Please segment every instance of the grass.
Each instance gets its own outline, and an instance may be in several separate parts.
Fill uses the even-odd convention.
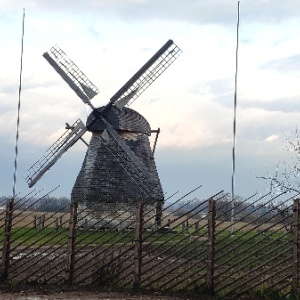
[[[27,246],[31,245],[35,246],[46,245],[63,245],[67,244],[68,240],[68,230],[65,228],[60,229],[48,228],[44,228],[40,230],[28,227],[23,228],[13,228],[12,230],[11,241],[13,246],[18,245]],[[95,244],[107,243],[112,244],[117,242],[122,243],[126,243],[132,239],[132,233],[123,234],[116,231],[98,232],[84,232],[78,230],[76,242],[80,245]],[[3,240],[3,229],[0,229],[0,241]]]
[[[66,244],[68,239],[68,233],[66,229],[62,229],[46,228],[39,230],[29,227],[19,228],[17,227],[12,229],[12,233],[11,237],[12,245],[14,246],[22,244],[24,246],[30,246],[28,245],[38,246],[43,245]]]
[[[13,246],[21,244],[24,246],[32,245],[36,246],[45,245],[51,245],[58,244],[63,245],[67,243],[68,239],[68,229],[64,228],[56,229],[52,227],[47,227],[40,230],[36,229],[32,227],[15,227],[12,229],[11,240]],[[76,234],[77,236],[76,243],[80,245],[95,244],[113,244],[117,242],[120,243],[127,243],[133,240],[134,234],[133,232],[120,231],[98,231],[86,232],[82,230],[77,230]],[[156,240],[160,242],[166,241],[171,239],[176,241],[182,239],[182,236],[174,237],[174,234],[169,233],[163,234],[157,234],[151,235],[151,233],[145,232],[144,237],[148,242]],[[0,228],[0,242],[3,241],[4,232],[3,228]]]
[[[257,235],[257,232],[253,230],[248,232],[236,232],[233,238],[231,236],[230,231],[226,230],[221,233],[216,235],[216,243],[215,247],[217,251],[216,259],[218,260],[218,264],[226,263],[232,265],[248,255],[250,260],[254,257],[261,256],[261,259],[256,263],[251,264],[253,268],[264,261],[267,262],[270,257],[267,253],[272,253],[273,256],[278,254],[287,248],[286,241],[292,237],[283,237],[283,233],[280,232],[270,233],[268,237],[262,234]],[[13,246],[20,245],[24,246],[59,245],[66,245],[68,242],[68,228],[57,228],[47,227],[40,230],[30,227],[20,228],[16,227],[12,229],[11,241]],[[181,234],[168,233],[163,234],[159,233],[144,232],[143,235],[144,242],[156,244],[165,244],[161,248],[173,246],[177,249],[185,245],[191,256],[194,253],[206,252],[207,248],[206,237],[206,229],[202,229],[197,232],[193,232],[193,238],[191,241],[187,231]],[[77,230],[76,244],[81,246],[105,244],[109,245],[117,243],[134,243],[134,232],[124,231],[96,231],[86,232],[82,230]],[[3,227],[0,230],[0,241],[3,240]],[[197,236],[202,237],[197,240]],[[262,249],[261,254],[259,249]]]
[[[282,231],[275,232],[269,231],[265,233],[256,230],[242,231],[236,231],[232,237],[230,230],[216,231],[216,247],[215,266],[224,265],[220,268],[216,268],[215,273],[217,285],[232,281],[238,278],[239,280],[228,288],[224,288],[220,293],[226,300],[226,295],[234,288],[244,288],[243,283],[250,278],[254,278],[252,284],[260,280],[259,271],[255,270],[262,264],[265,269],[270,268],[272,273],[280,271],[281,266],[272,269],[272,265],[292,256],[292,243],[284,243],[292,241],[292,235],[287,235]],[[194,259],[187,269],[185,274],[193,274],[202,265],[206,264],[207,246],[207,228],[202,228],[198,231],[182,231],[179,226],[174,233],[159,233],[143,232],[144,241],[148,243],[153,242],[154,246],[158,248],[159,253],[169,249],[165,253],[170,259],[182,255],[184,259]],[[61,228],[47,227],[40,230],[30,227],[15,227],[12,229],[11,240],[13,247],[18,245],[22,246],[61,245],[66,248],[68,241],[68,228]],[[134,245],[134,232],[130,231],[85,231],[77,229],[76,233],[77,235],[76,242],[78,246],[105,244],[109,246],[116,243],[127,243],[130,245]],[[244,299],[283,299],[278,297],[282,294],[275,290],[268,289],[269,281],[267,278],[269,273],[265,273],[266,279],[262,285],[258,285],[254,290],[248,293],[249,298]],[[278,281],[283,276],[289,276],[290,271],[286,271],[278,277]],[[0,230],[0,241],[3,240],[3,227]],[[185,287],[185,281],[176,287],[179,289]],[[251,271],[254,271],[249,278],[245,276]],[[204,279],[196,283],[201,285],[206,280]],[[186,279],[187,285],[189,280],[193,280],[194,276]],[[190,241],[189,234],[193,234],[193,239]],[[163,283],[159,283],[157,286],[163,288]],[[221,273],[228,268],[229,272]],[[205,237],[197,240],[197,236]],[[271,261],[277,255],[278,259]],[[149,251],[152,249],[144,247]],[[286,249],[289,252],[283,253]]]

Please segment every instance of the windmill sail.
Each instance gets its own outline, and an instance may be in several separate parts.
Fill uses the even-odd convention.
[[[113,96],[109,101],[116,104],[121,100],[128,95],[135,91],[134,95],[127,100],[131,103],[135,101],[157,78],[173,63],[182,52],[178,46],[174,44],[173,40],[169,40],[142,68]]]
[[[119,101],[114,104],[114,105],[120,109],[121,109],[132,99],[135,94],[136,94],[137,90],[134,90],[132,91],[123,97],[118,100]]]
[[[64,80],[75,92],[82,100],[83,102],[88,104],[93,97],[99,93],[98,89],[85,75],[76,65],[58,46],[53,46],[49,51],[44,53],[43,56],[56,71]]]
[[[82,121],[79,119],[53,144],[35,164],[29,169],[25,175],[25,179],[27,182],[30,188],[47,172],[66,151],[78,141],[87,130],[85,126]]]

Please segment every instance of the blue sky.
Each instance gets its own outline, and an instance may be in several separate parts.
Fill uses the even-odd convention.
[[[157,166],[165,193],[170,194],[178,190],[184,193],[199,185],[204,184],[198,197],[202,198],[223,190],[231,192],[233,106],[234,90],[237,1],[132,0],[46,1],[1,1],[0,8],[1,65],[0,82],[0,103],[1,107],[0,130],[1,177],[0,196],[12,194],[13,168],[20,59],[22,11],[26,9],[20,133],[17,189],[22,195],[29,191],[23,178],[26,171],[63,132],[65,122],[71,123],[79,118],[86,120],[88,112],[86,107],[46,62],[42,54],[55,44],[59,45],[99,89],[100,93],[93,100],[94,106],[102,106],[170,37],[183,51],[182,55],[131,107],[146,117],[153,129],[161,128],[156,154]],[[238,90],[236,165],[236,193],[246,197],[256,192],[265,193],[268,184],[255,176],[265,175],[265,171],[275,172],[276,163],[280,161],[288,162],[292,154],[286,150],[285,134],[293,137],[300,115],[300,87],[299,83],[300,49],[299,37],[300,23],[298,16],[300,5],[298,1],[241,0]],[[77,142],[37,184],[37,188],[44,187],[49,190],[60,184],[60,188],[54,194],[58,196],[69,196],[84,157],[86,146]]]

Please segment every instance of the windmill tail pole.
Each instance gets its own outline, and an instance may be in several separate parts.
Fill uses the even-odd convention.
[[[24,34],[24,29],[25,13],[25,9],[23,9],[22,29],[21,46],[21,59],[20,66],[19,85],[19,95],[17,113],[17,122],[16,131],[15,150],[14,170],[13,181],[13,198],[15,197],[16,193],[17,170],[18,154],[19,131],[20,118],[21,100],[22,80],[23,59],[23,54]]]

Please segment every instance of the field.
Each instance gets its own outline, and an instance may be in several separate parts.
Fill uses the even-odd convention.
[[[102,220],[90,222],[82,222],[82,212],[74,213],[71,207],[71,212],[41,212],[26,210],[13,210],[11,231],[6,224],[10,214],[3,214],[0,223],[0,236],[2,236],[2,265],[6,271],[6,280],[15,285],[25,284],[29,286],[35,285],[62,286],[66,284],[83,288],[90,286],[99,289],[111,289],[115,291],[127,291],[138,290],[149,293],[201,294],[202,295],[216,293],[225,299],[230,295],[252,295],[257,300],[267,289],[274,299],[279,293],[289,293],[295,272],[293,265],[295,232],[291,224],[291,216],[286,216],[282,219],[273,215],[268,222],[247,222],[238,219],[232,224],[221,217],[216,218],[214,214],[203,215],[191,212],[180,217],[172,213],[163,212],[163,228],[153,226],[153,218],[139,208],[135,211],[106,213]]]

